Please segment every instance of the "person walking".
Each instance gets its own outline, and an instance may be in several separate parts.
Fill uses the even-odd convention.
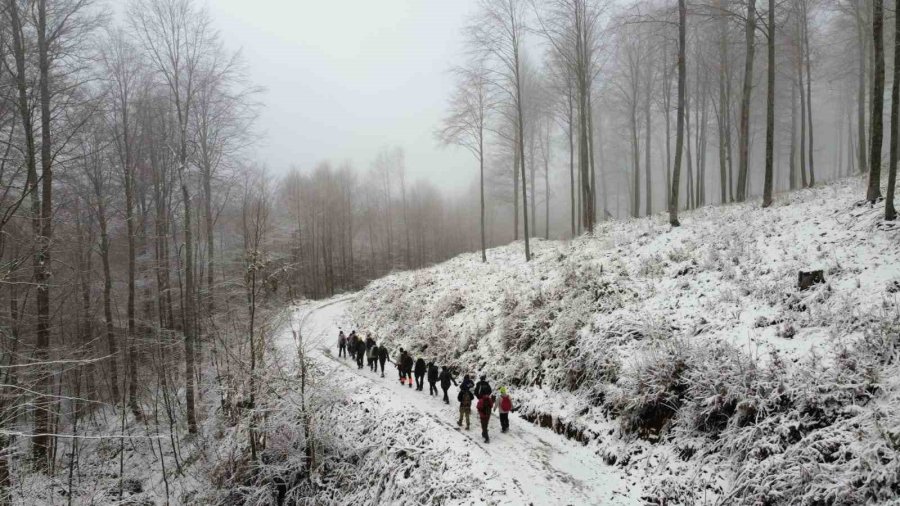
[[[496,403],[495,408],[499,413],[501,428],[501,433],[506,433],[509,429],[509,414],[513,408],[512,401],[505,386],[499,389],[500,394],[499,401]]]
[[[480,400],[485,395],[489,396],[492,394],[492,390],[489,384],[486,379],[486,375],[481,375],[480,380],[475,386],[474,392],[475,397]]]
[[[377,367],[378,363],[377,360],[377,346],[373,341],[372,346],[367,347],[366,353],[366,357],[369,369],[373,372],[377,372]]]
[[[454,379],[450,370],[447,366],[444,366],[439,376],[440,385],[443,392],[443,400],[445,404],[449,404],[448,390],[452,382],[455,387],[457,385]]]
[[[492,397],[489,395],[484,395],[479,398],[476,408],[478,412],[482,430],[482,436],[486,444],[490,442],[488,431],[489,422],[494,402]]]
[[[464,420],[465,422],[465,429],[470,431],[470,420],[471,406],[474,398],[469,389],[461,388],[458,394],[457,399],[459,403],[459,413],[458,426],[462,427]]]
[[[408,351],[403,351],[401,357],[402,369],[402,373],[405,377],[405,381],[411,389],[413,386],[413,382],[412,373],[414,365],[414,362],[412,357]]]
[[[341,357],[346,358],[347,354],[347,338],[342,330],[340,330],[338,338],[339,358]]]
[[[352,360],[356,358],[356,351],[357,339],[354,330],[347,338],[347,351]]]
[[[399,350],[399,354],[395,363],[398,370],[400,383],[405,385],[405,377],[404,362],[404,358],[406,354],[405,350],[401,347]]]
[[[427,379],[430,387],[429,394],[431,396],[438,394],[438,390],[436,384],[438,380],[439,374],[439,370],[435,363],[432,361],[427,364]]]
[[[363,340],[358,338],[356,345],[356,360],[358,369],[362,370],[366,351],[366,346]]]
[[[423,390],[424,382],[424,378],[427,371],[426,363],[423,358],[419,357],[415,363],[414,371],[416,383],[416,388],[419,392]]]
[[[389,353],[386,347],[383,343],[377,347],[378,351],[377,352],[377,356],[381,369],[381,377],[384,378],[385,376],[385,364],[388,360]]]
[[[468,374],[467,374],[463,376],[463,378],[459,388],[469,390],[471,391],[474,388],[475,384],[472,380]]]

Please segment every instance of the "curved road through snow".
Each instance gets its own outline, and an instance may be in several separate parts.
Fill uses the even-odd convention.
[[[455,447],[470,449],[472,460],[482,466],[489,494],[495,498],[489,502],[497,505],[496,493],[501,495],[500,504],[567,505],[624,505],[641,504],[642,488],[636,477],[630,476],[621,468],[606,465],[601,458],[588,448],[545,429],[537,427],[515,416],[511,416],[511,430],[506,434],[500,433],[498,417],[491,417],[491,443],[485,444],[480,436],[480,426],[473,408],[471,431],[460,430],[457,426],[458,405],[455,401],[457,388],[451,387],[451,405],[445,405],[439,397],[433,397],[400,384],[395,371],[389,366],[385,379],[365,368],[359,371],[351,360],[336,359],[336,339],[339,328],[347,329],[353,327],[347,309],[352,298],[344,298],[299,308],[293,318],[299,325],[308,350],[316,354],[333,374],[366,379],[381,398],[390,399],[394,409],[415,411],[434,420],[446,430],[442,437]],[[280,344],[286,353],[296,346],[289,333],[284,333],[288,337]]]

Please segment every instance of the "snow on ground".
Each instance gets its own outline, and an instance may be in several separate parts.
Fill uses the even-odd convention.
[[[376,281],[360,293],[350,308],[359,329],[463,372],[482,373],[512,388],[524,415],[588,441],[588,448],[625,469],[648,472],[650,496],[659,501],[707,502],[716,497],[745,502],[854,504],[900,494],[899,478],[869,481],[862,470],[872,465],[888,473],[900,470],[900,438],[875,427],[882,422],[900,428],[900,415],[883,415],[882,406],[898,406],[897,388],[888,380],[896,374],[897,341],[900,330],[900,232],[882,223],[883,206],[858,202],[865,190],[858,178],[780,196],[774,206],[761,210],[759,202],[706,208],[683,214],[681,227],[672,229],[664,215],[603,224],[592,234],[569,242],[532,240],[533,260],[525,263],[521,243],[490,250],[486,265],[475,252],[424,270],[400,273]],[[798,290],[798,271],[824,270],[825,283]],[[770,467],[784,458],[784,476]]]
[[[491,417],[491,443],[485,444],[481,439],[479,422],[473,417],[471,430],[467,431],[457,426],[458,405],[455,401],[457,389],[451,386],[452,403],[448,406],[441,399],[402,385],[398,382],[396,369],[389,364],[385,379],[367,369],[358,370],[351,360],[337,358],[334,354],[338,329],[353,326],[347,311],[351,299],[340,299],[317,307],[298,309],[297,317],[306,348],[315,350],[327,368],[325,375],[342,387],[349,397],[362,404],[354,408],[370,410],[375,417],[388,418],[407,415],[419,422],[408,430],[423,432],[432,438],[430,444],[440,451],[448,482],[462,483],[472,494],[458,501],[450,500],[444,504],[526,504],[543,505],[586,504],[640,504],[642,489],[637,474],[630,475],[621,469],[606,465],[599,456],[579,444],[515,418],[508,434],[500,434],[498,418]],[[287,354],[295,344],[291,335],[285,333],[281,347]],[[411,497],[398,497],[396,504],[411,504]],[[362,504],[374,503],[374,497],[364,498]]]

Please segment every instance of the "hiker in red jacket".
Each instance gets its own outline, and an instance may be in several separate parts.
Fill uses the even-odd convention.
[[[499,389],[500,395],[499,402],[496,403],[495,410],[498,410],[500,419],[502,433],[506,433],[509,428],[509,414],[512,410],[512,401],[505,386]]]
[[[488,426],[494,402],[492,397],[488,395],[483,395],[478,401],[476,407],[480,420],[482,429],[482,433],[485,443],[489,443]]]

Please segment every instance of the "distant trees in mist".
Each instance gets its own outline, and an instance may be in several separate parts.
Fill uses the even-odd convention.
[[[534,225],[542,221],[555,228],[554,237],[574,236],[607,218],[646,215],[668,207],[671,223],[678,225],[678,211],[712,203],[740,202],[761,194],[764,206],[771,205],[775,193],[814,185],[818,182],[859,172],[872,175],[867,200],[880,199],[884,85],[883,10],[877,0],[839,1],[793,0],[789,3],[717,0],[697,3],[646,1],[618,4],[604,0],[482,0],[462,35],[468,60],[463,68],[479,68],[490,89],[484,93],[494,98],[485,117],[479,159],[485,159],[487,207],[506,217],[512,239],[539,235]],[[472,93],[473,80],[461,78],[451,99],[444,129],[460,121],[460,98]],[[541,137],[533,134],[532,125],[550,124],[551,155],[546,162],[528,157],[541,146]],[[887,217],[893,215],[894,155],[889,156]],[[559,199],[568,206],[529,206],[526,201]],[[536,182],[525,174],[547,171],[546,184]]]

